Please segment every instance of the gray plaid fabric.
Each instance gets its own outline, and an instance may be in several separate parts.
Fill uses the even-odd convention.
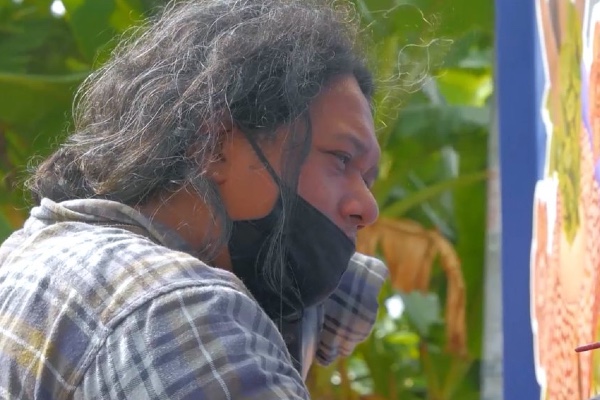
[[[210,267],[190,255],[180,238],[127,206],[104,200],[76,200],[59,203],[44,199],[39,207],[34,208],[24,226],[0,246],[0,398],[29,399],[309,399],[301,374],[294,369],[283,339],[275,326],[236,277],[229,272]],[[378,308],[377,295],[387,273],[384,265],[376,259],[356,254],[338,289],[316,312],[320,326],[314,332],[314,356],[320,363],[329,363],[340,355],[346,355],[370,333]],[[147,233],[142,236],[113,225],[135,226]]]

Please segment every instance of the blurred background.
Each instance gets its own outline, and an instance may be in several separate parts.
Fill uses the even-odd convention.
[[[372,336],[355,350],[353,355],[328,367],[313,367],[308,382],[314,399],[427,399],[438,400],[501,399],[501,352],[499,248],[499,214],[497,172],[497,138],[493,123],[494,95],[494,5],[492,0],[353,0],[362,19],[365,42],[379,87],[375,100],[377,130],[383,152],[380,178],[373,189],[381,210],[381,219],[360,236],[359,250],[384,258],[392,275],[381,294],[381,311]],[[23,223],[30,207],[21,186],[29,167],[48,154],[69,132],[73,97],[79,83],[108,57],[117,37],[165,2],[159,0],[0,0],[0,242]]]

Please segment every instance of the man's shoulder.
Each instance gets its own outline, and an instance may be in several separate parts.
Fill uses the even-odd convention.
[[[66,253],[63,259],[70,274],[77,279],[77,286],[90,293],[89,300],[96,299],[93,305],[102,310],[102,321],[106,323],[131,309],[150,299],[180,288],[199,286],[225,287],[240,291],[246,290],[240,280],[231,273],[220,269],[211,267],[193,256],[184,252],[171,249],[156,243],[147,237],[123,228],[110,226],[89,226],[82,224],[76,228],[74,233],[66,233],[69,242],[73,241],[73,245],[62,247],[61,252]]]
[[[35,294],[50,310],[52,304],[61,304],[75,310],[97,328],[109,329],[138,307],[154,298],[181,288],[192,287],[222,287],[246,293],[244,285],[231,273],[209,266],[191,255],[162,246],[145,237],[117,227],[95,226],[82,223],[58,223],[23,239],[5,259],[0,269],[0,299],[26,293]]]
[[[16,356],[2,359],[16,371],[21,371],[21,384],[35,388],[40,378],[33,371],[53,371],[51,375],[59,378],[44,383],[57,390],[73,390],[89,362],[116,328],[149,304],[159,304],[173,295],[191,288],[203,288],[226,300],[248,297],[242,283],[230,273],[210,267],[190,255],[160,246],[144,237],[122,229],[103,227],[91,227],[84,224],[60,223],[50,229],[43,229],[33,235],[19,235],[19,240],[11,243],[11,250],[0,266],[0,303],[6,305],[0,320],[0,354]],[[32,369],[28,361],[16,355],[26,348],[37,349],[40,366]],[[0,386],[8,387],[9,383],[0,378]]]

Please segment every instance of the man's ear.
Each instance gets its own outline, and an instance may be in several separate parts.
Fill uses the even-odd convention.
[[[238,129],[230,121],[222,122],[218,134],[217,142],[205,171],[209,179],[210,179],[218,185],[221,185],[226,182],[229,177],[233,155],[232,143],[234,134],[234,130]]]
[[[219,143],[209,161],[205,169],[206,176],[212,181],[218,185],[221,185],[226,182],[228,175],[228,167],[227,158],[222,150],[223,146],[221,143]]]

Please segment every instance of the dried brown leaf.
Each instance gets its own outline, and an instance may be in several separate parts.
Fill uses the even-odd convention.
[[[408,220],[396,220],[380,218],[376,223],[362,230],[358,238],[357,251],[374,256],[379,248],[389,268],[392,286],[398,290],[405,292],[428,290],[434,261],[438,256],[448,283],[445,316],[447,327],[447,347],[449,351],[462,356],[466,355],[466,330],[465,315],[466,303],[465,286],[459,258],[453,246],[440,234],[436,231],[426,229],[418,223]]]

